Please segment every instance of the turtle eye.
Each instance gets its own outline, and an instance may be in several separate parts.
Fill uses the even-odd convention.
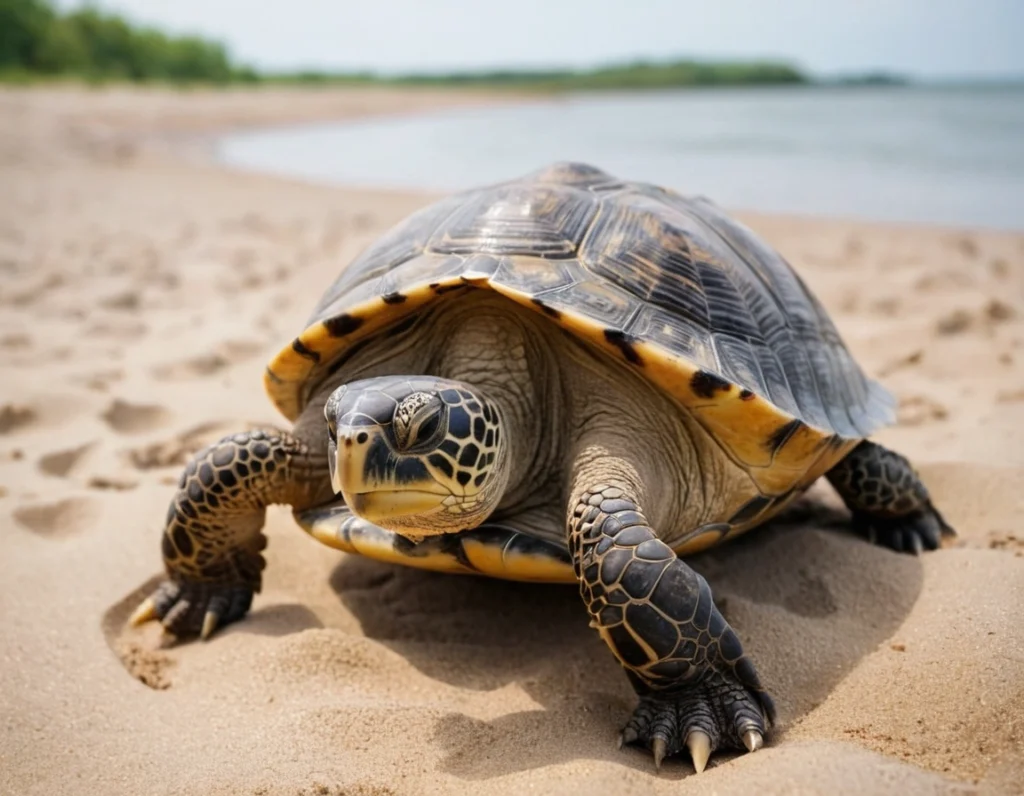
[[[437,396],[424,392],[417,392],[409,396],[398,405],[393,421],[394,437],[399,451],[407,451],[413,448],[419,448],[434,441],[444,424],[445,406]]]
[[[409,447],[418,447],[430,443],[437,434],[440,428],[441,422],[441,412],[439,407],[432,410],[429,416],[413,427],[408,443]]]

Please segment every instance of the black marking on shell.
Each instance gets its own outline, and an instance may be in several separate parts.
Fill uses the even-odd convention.
[[[793,419],[776,429],[768,438],[766,442],[766,446],[773,454],[783,447],[788,440],[800,427],[804,425],[802,421],[798,419]]]
[[[739,396],[741,400],[748,401],[754,398],[754,394],[751,390],[747,389],[742,389]]]
[[[635,365],[643,366],[643,361],[634,346],[636,338],[614,329],[605,329],[604,334],[606,341],[610,344],[618,347],[626,360]]]
[[[302,343],[303,342],[297,338],[293,340],[292,347],[295,352],[301,356],[315,363],[319,363],[321,358],[319,353],[310,349]]]
[[[759,495],[751,499],[738,510],[727,522],[731,525],[741,525],[752,520],[762,513],[762,512],[775,501],[771,498]]]
[[[690,381],[690,388],[694,394],[701,398],[710,399],[714,397],[717,390],[729,390],[732,386],[730,382],[715,374],[708,371],[700,370],[693,374]]]
[[[531,301],[535,305],[544,313],[553,318],[557,319],[561,318],[562,314],[559,310],[544,303],[542,299],[538,298],[532,298]]]
[[[407,300],[407,296],[398,292],[392,292],[381,296],[385,304],[392,305],[403,303]]]
[[[432,288],[435,294],[439,296],[451,292],[461,290],[472,287],[472,284],[462,283],[456,283],[458,284],[446,285],[437,285]]]
[[[324,320],[323,325],[332,337],[343,337],[348,335],[355,331],[363,325],[365,319],[346,314]]]
[[[270,381],[275,384],[279,385],[284,383],[282,379],[278,376],[268,367],[265,370],[265,372]]]

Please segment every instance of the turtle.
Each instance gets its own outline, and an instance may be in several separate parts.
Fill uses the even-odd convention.
[[[448,195],[411,214],[359,253],[321,297],[303,330],[268,363],[263,386],[292,429],[251,428],[216,441],[188,461],[169,507],[160,543],[166,576],[134,611],[132,625],[158,619],[172,638],[204,638],[246,614],[262,582],[265,507],[288,503],[299,525],[316,540],[344,552],[445,573],[577,584],[590,623],[622,667],[639,700],[618,741],[648,749],[659,769],[665,756],[688,754],[697,773],[716,751],[760,749],[777,720],[774,702],[704,579],[686,558],[763,524],[824,476],[850,509],[854,532],[894,550],[918,554],[954,534],[907,458],[868,439],[873,432],[895,422],[895,399],[857,364],[821,303],[783,256],[711,200],[645,182],[624,181],[588,163],[555,162],[524,176]]]

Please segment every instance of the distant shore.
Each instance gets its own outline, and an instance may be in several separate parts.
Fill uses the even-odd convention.
[[[792,85],[812,82],[814,78],[798,66],[782,60],[748,59],[709,60],[683,58],[635,61],[572,68],[495,68],[478,70],[387,75],[381,73],[307,70],[285,72],[261,70],[235,59],[222,41],[198,35],[178,35],[138,23],[123,15],[91,6],[64,9],[50,0],[19,0],[3,10],[4,37],[0,41],[0,82],[26,83],[71,78],[96,83],[123,81],[193,85],[259,84],[264,83],[394,86],[450,86],[541,91],[613,90],[697,86],[758,85]],[[901,76],[875,72],[841,78],[848,82],[891,83],[902,81]]]

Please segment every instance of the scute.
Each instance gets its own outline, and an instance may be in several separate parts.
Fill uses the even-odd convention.
[[[309,325],[332,314],[334,305],[349,298],[360,286],[371,285],[397,267],[422,253],[432,234],[453,212],[463,204],[461,197],[450,197],[413,213],[375,241],[346,268],[326,291],[311,315]]]
[[[591,165],[577,162],[556,162],[529,174],[522,178],[521,183],[549,183],[559,185],[568,185],[583,188],[591,188],[619,182],[612,176],[600,169]]]
[[[615,201],[605,201],[601,215],[580,251],[580,258],[585,268],[596,277],[620,287],[647,303],[689,318],[701,327],[710,328],[710,312],[691,248],[691,241],[679,224],[673,225],[666,215],[665,205],[643,196],[626,193]]]
[[[469,196],[464,203],[434,235],[426,246],[430,251],[442,254],[470,254],[480,252],[491,254],[560,258],[572,257],[597,210],[597,205],[589,194],[565,186],[526,184],[511,184]]]
[[[750,474],[764,495],[780,496],[826,468],[861,438],[893,419],[893,399],[881,386],[868,380],[854,361],[822,306],[781,256],[706,199],[687,197],[644,183],[626,183],[586,164],[561,162],[514,181],[455,195],[413,214],[367,249],[327,291],[307,326],[268,366],[266,387],[281,411],[294,420],[312,388],[351,348],[445,296],[474,287],[494,290],[607,352],[609,357],[637,370],[679,400]]]

